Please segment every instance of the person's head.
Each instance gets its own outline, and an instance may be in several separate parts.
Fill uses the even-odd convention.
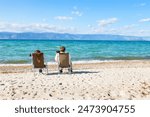
[[[60,52],[65,52],[66,48],[63,46],[60,47]]]
[[[35,50],[35,52],[31,54],[28,55],[31,56],[35,53],[38,54],[42,52],[39,50]]]
[[[40,50],[36,50],[35,53],[41,53],[41,51]]]

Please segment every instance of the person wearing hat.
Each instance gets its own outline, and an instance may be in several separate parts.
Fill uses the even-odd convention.
[[[59,52],[57,49],[55,57],[55,62],[59,63],[58,62],[59,58],[59,53],[65,53],[66,49],[64,46],[61,46]],[[72,68],[71,56],[69,54],[69,62]],[[62,72],[62,69],[59,71]]]

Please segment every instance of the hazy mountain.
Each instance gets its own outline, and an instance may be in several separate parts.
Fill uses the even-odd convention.
[[[41,33],[25,32],[21,33],[7,32],[0,32],[0,39],[41,39],[58,40],[150,40],[150,37],[145,37],[129,36],[116,35],[104,34],[76,34],[60,33]]]

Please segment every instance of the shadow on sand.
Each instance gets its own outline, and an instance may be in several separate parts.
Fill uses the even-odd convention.
[[[75,74],[82,74],[93,73],[97,73],[99,72],[89,71],[72,71],[74,72],[70,74],[68,72],[62,73],[54,72],[46,74],[49,75],[59,75],[68,74],[68,75]]]

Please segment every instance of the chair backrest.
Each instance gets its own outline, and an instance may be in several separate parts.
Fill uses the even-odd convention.
[[[69,60],[69,53],[59,53],[59,67],[64,68],[70,67]]]
[[[43,53],[33,53],[32,56],[33,60],[33,64],[34,68],[44,68],[45,67],[44,62],[44,57]]]

